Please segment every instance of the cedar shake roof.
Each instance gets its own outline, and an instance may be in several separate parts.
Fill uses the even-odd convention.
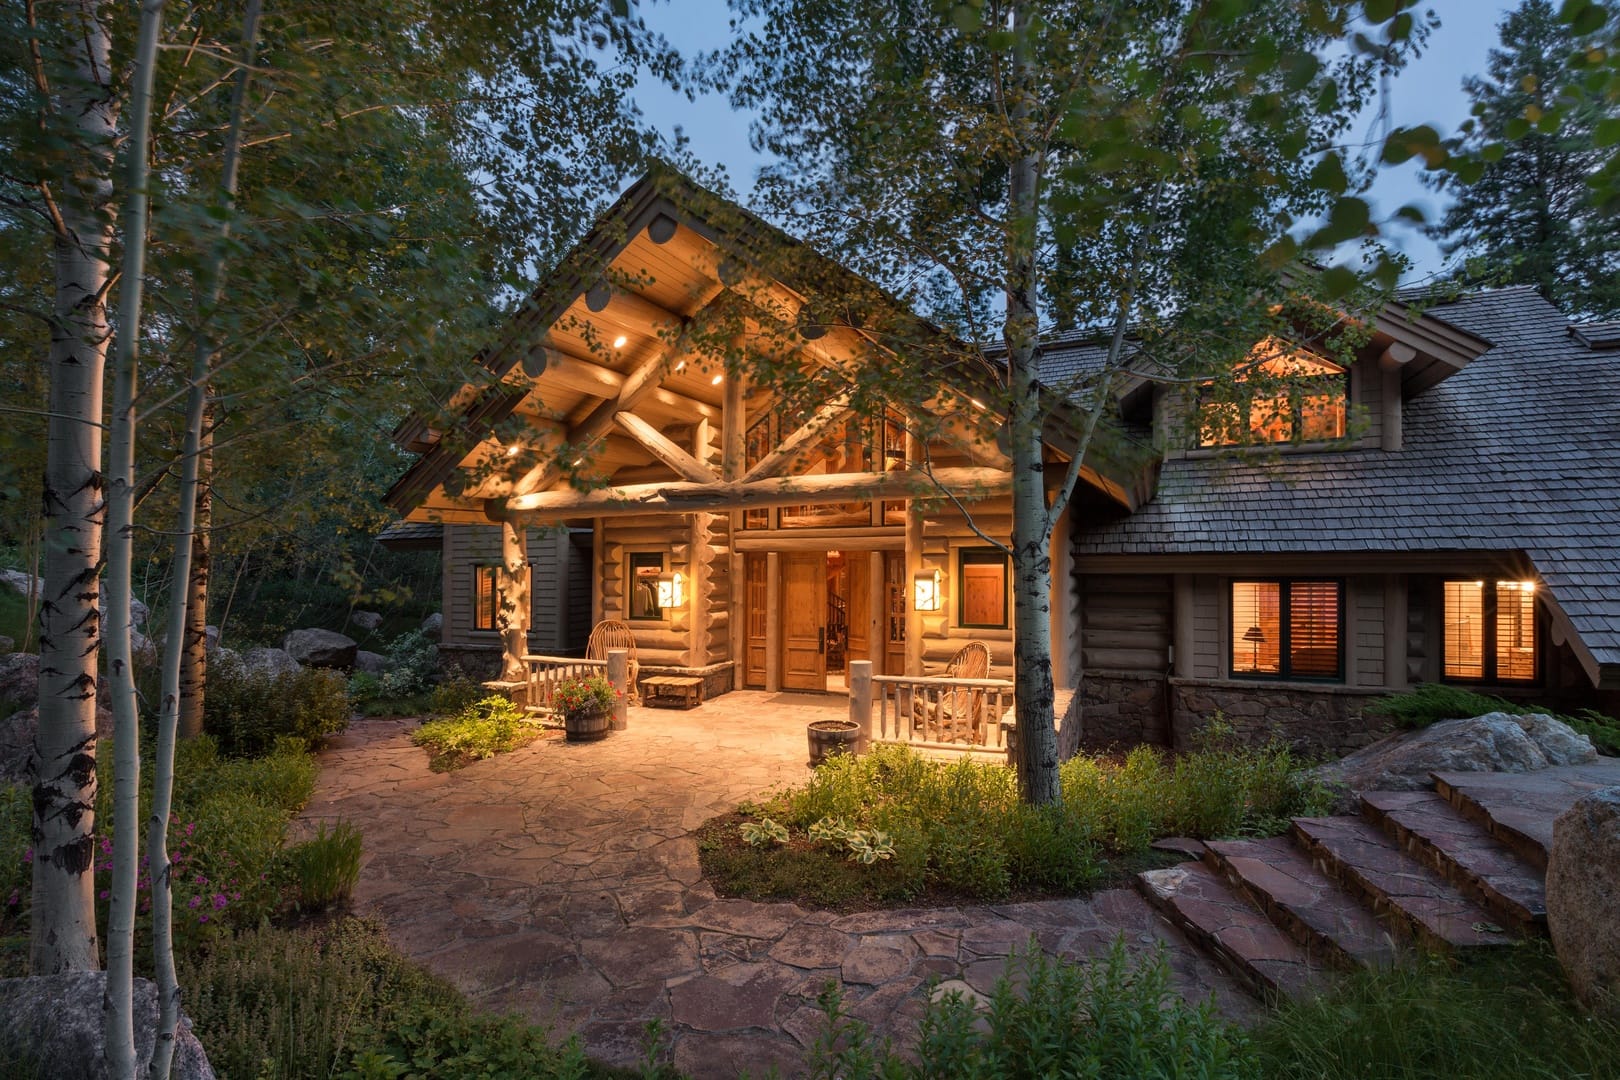
[[[1362,449],[1281,455],[1250,464],[1228,454],[1165,461],[1155,499],[1128,518],[1077,535],[1076,555],[1119,554],[1458,552],[1522,552],[1532,561],[1557,608],[1565,614],[1608,681],[1620,674],[1620,368],[1610,353],[1589,348],[1561,314],[1528,286],[1471,295],[1430,309],[1427,314],[1494,344],[1466,368],[1406,400],[1401,452]]]

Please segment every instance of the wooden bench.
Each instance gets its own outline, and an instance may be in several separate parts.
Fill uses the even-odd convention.
[[[645,704],[649,706],[666,703],[685,708],[692,708],[702,704],[702,679],[697,677],[669,676],[657,676],[644,679],[641,684]]]

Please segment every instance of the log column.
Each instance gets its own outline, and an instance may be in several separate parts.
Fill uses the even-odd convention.
[[[530,569],[527,557],[527,529],[521,524],[504,519],[501,523],[502,559],[497,582],[497,627],[500,633],[503,651],[501,680],[506,681],[524,681],[528,675],[522,658],[527,652],[527,634],[531,619],[530,584]]]
[[[905,600],[905,675],[922,675],[922,618],[915,608],[914,584],[916,576],[923,568],[924,519],[918,498],[908,498],[906,502],[905,553],[905,578],[903,584]],[[909,472],[922,458],[922,446],[915,434],[908,429],[906,436],[906,465]]]

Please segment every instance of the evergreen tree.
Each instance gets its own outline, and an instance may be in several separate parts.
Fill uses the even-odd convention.
[[[1570,315],[1611,316],[1620,313],[1620,246],[1615,245],[1589,182],[1610,155],[1595,138],[1601,122],[1620,116],[1620,103],[1596,96],[1574,101],[1575,82],[1583,76],[1569,62],[1586,44],[1576,28],[1561,20],[1550,0],[1526,0],[1499,24],[1500,48],[1490,50],[1487,75],[1464,80],[1475,118],[1447,148],[1464,162],[1472,160],[1477,168],[1443,172],[1430,181],[1432,187],[1457,197],[1440,223],[1429,230],[1447,254],[1465,257],[1460,273],[1470,279],[1534,285],[1550,300]]]

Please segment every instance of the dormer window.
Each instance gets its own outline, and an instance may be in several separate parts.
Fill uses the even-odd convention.
[[[1342,439],[1347,429],[1348,372],[1345,368],[1272,337],[1260,342],[1232,377],[1230,388],[1207,384],[1200,401],[1199,447],[1302,443]]]

